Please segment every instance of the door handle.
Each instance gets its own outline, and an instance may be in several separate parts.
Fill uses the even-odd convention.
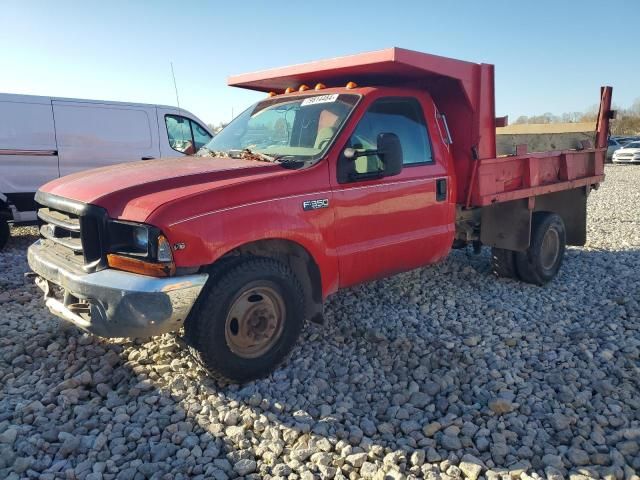
[[[141,160],[148,160],[155,159],[155,157],[151,156],[143,156],[142,155]]]
[[[436,201],[445,201],[447,197],[447,180],[445,179],[437,179],[436,182]]]

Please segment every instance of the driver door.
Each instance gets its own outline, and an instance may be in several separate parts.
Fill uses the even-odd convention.
[[[336,242],[340,268],[340,288],[412,269],[436,261],[447,253],[453,237],[452,211],[448,201],[449,180],[445,165],[434,158],[424,113],[426,109],[435,114],[433,104],[413,97],[382,97],[372,102],[355,127],[342,151],[348,147],[358,150],[375,150],[377,136],[381,133],[395,133],[399,138],[403,151],[403,169],[398,176],[380,177],[383,163],[377,155],[364,156],[353,160],[341,154],[338,159],[336,184],[333,190]]]

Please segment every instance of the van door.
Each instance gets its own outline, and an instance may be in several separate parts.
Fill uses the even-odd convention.
[[[40,186],[59,176],[58,157],[51,101],[50,97],[39,97],[16,95],[0,95],[0,190],[19,211],[30,211],[35,209],[34,193]]]
[[[213,136],[209,130],[201,121],[185,110],[162,107],[158,107],[157,112],[159,129],[161,156],[166,157],[195,154],[199,149],[211,140]]]
[[[87,169],[125,162],[144,160],[159,157],[158,131],[154,108],[141,105],[129,104],[52,100],[60,160],[60,176]]]

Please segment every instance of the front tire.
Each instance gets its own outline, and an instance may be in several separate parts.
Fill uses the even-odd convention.
[[[566,246],[566,233],[564,223],[559,215],[547,212],[536,212],[533,217],[532,222],[531,242],[529,248],[524,252],[516,252],[516,266],[519,277],[526,282],[541,286],[552,280],[559,270],[563,260]]]
[[[205,296],[192,313],[185,327],[186,341],[196,359],[216,378],[232,382],[244,382],[265,376],[276,368],[289,354],[296,342],[302,329],[304,309],[302,288],[292,269],[275,259],[254,257],[236,263],[221,272],[203,292]]]

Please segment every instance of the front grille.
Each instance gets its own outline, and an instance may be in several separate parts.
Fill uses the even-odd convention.
[[[619,158],[631,158],[633,157],[633,153],[617,153],[616,157]]]
[[[64,261],[80,267],[85,271],[95,271],[106,267],[106,257],[103,246],[106,242],[106,223],[107,215],[105,210],[99,207],[71,201],[54,196],[37,192],[36,201],[42,205],[38,212],[38,216],[41,221],[40,232],[43,243],[54,253]]]
[[[44,223],[40,229],[40,233],[43,237],[70,249],[75,253],[82,254],[83,250],[81,239],[81,230],[79,216],[47,208],[41,208],[38,212],[38,216]]]

